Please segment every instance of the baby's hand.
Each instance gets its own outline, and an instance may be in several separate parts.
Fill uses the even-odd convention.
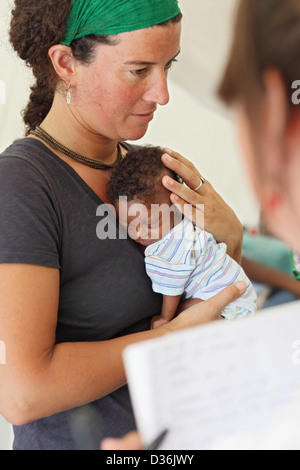
[[[167,321],[169,320],[165,320],[162,316],[154,316],[151,323],[151,329],[154,329],[159,327],[169,322]]]

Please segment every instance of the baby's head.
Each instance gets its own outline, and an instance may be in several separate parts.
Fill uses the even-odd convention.
[[[160,147],[147,146],[145,147],[136,147],[128,151],[126,156],[112,172],[110,180],[107,186],[107,193],[110,200],[116,209],[121,224],[127,229],[129,236],[138,242],[144,245],[149,245],[160,239],[170,231],[181,218],[177,212],[170,199],[170,192],[163,186],[162,182],[163,176],[168,176],[180,182],[183,182],[174,172],[164,166],[161,159],[163,152]]]

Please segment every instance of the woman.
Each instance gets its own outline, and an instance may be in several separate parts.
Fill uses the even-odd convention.
[[[0,413],[15,425],[14,449],[77,449],[83,444],[77,432],[87,415],[92,436],[89,446],[95,448],[105,436],[118,437],[135,428],[122,361],[122,351],[130,344],[217,319],[225,306],[240,296],[245,289],[244,284],[231,287],[209,302],[194,306],[182,305],[183,313],[165,327],[149,330],[151,318],[161,310],[161,297],[153,293],[144,269],[143,255],[130,239],[97,239],[96,232],[98,207],[107,201],[106,186],[111,169],[126,153],[129,146],[122,141],[138,139],[144,135],[158,105],[166,105],[169,99],[167,80],[168,71],[180,51],[181,14],[176,0],[54,0],[16,0],[11,24],[10,39],[19,56],[31,66],[36,79],[24,118],[27,128],[27,137],[15,143],[3,153],[0,164],[1,233],[0,238],[0,337],[6,344],[6,364],[0,368]],[[193,190],[170,181],[164,182],[176,204],[206,204],[206,227],[219,240],[227,243],[230,255],[240,260],[243,230],[235,215],[207,182],[200,188],[200,175],[190,163],[178,154],[170,152],[164,158],[165,164],[178,173]]]
[[[241,0],[238,13],[232,50],[219,92],[222,99],[229,105],[235,105],[237,112],[242,146],[245,154],[248,170],[252,178],[253,186],[262,208],[263,219],[269,231],[300,253],[300,207],[299,203],[300,191],[299,179],[300,171],[300,108],[293,103],[292,97],[295,92],[295,81],[300,79],[299,53],[300,47],[300,0]],[[122,440],[106,440],[102,445],[103,449],[136,449],[142,446],[139,437],[135,434],[129,434]]]

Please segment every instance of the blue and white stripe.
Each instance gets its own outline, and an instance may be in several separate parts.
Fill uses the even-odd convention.
[[[242,315],[254,314],[257,310],[257,297],[253,287],[240,265],[226,254],[227,246],[223,243],[217,243],[212,235],[194,226],[188,219],[185,219],[162,239],[146,248],[145,255],[146,271],[152,281],[153,290],[164,295],[183,295],[187,299],[197,298],[207,300],[217,294],[226,287],[238,281],[244,281],[247,285],[247,290],[243,296],[228,306],[223,312],[223,316],[230,319]]]

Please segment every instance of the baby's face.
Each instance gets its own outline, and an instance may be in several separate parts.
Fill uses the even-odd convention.
[[[136,199],[128,203],[125,197],[118,202],[118,209],[119,221],[127,231],[129,236],[138,243],[144,246],[148,246],[163,238],[166,235],[173,229],[175,221],[176,210],[174,206],[171,206],[169,199],[159,204],[154,203],[149,205],[142,202]]]

